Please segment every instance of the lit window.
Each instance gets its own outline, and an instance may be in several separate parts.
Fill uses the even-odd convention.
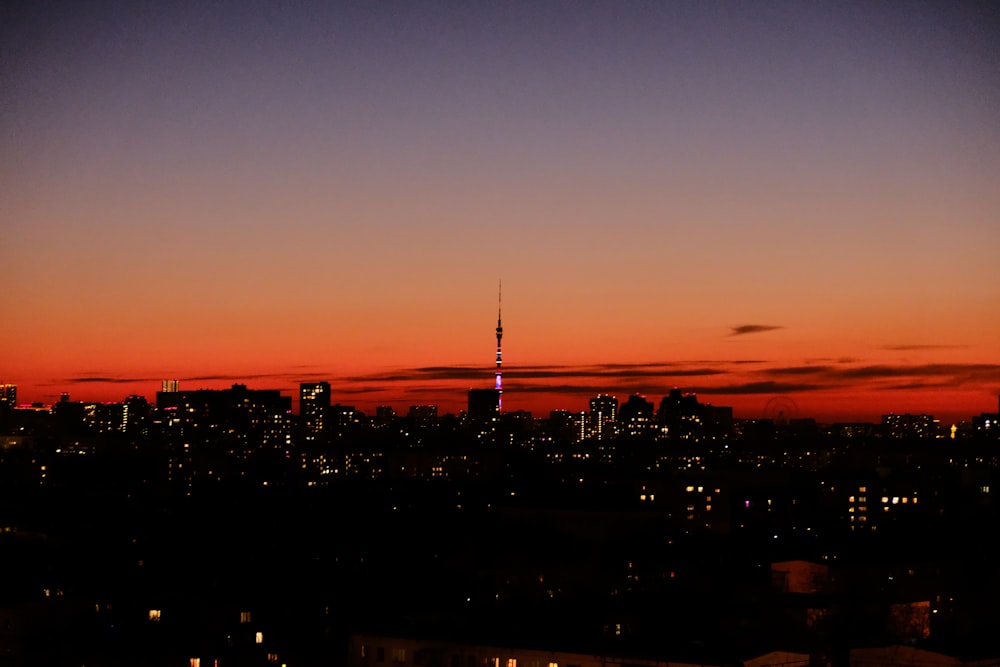
[[[246,624],[251,622],[251,611],[240,611],[240,624]]]
[[[161,620],[161,610],[157,609],[149,609],[149,621],[157,622]]]
[[[200,658],[190,658],[189,663],[189,667],[200,667]]]
[[[508,658],[506,663],[506,667],[517,667],[517,660],[514,658]]]
[[[258,644],[262,644],[263,640],[263,633],[258,631],[255,635],[255,643]]]

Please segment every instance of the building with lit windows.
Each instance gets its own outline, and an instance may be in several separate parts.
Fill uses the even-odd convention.
[[[467,418],[471,427],[477,431],[480,438],[491,436],[495,433],[500,411],[500,391],[495,389],[469,389],[468,394],[468,403]]]
[[[619,422],[622,433],[628,437],[648,437],[655,434],[657,426],[654,417],[654,405],[644,396],[633,394],[619,409]]]
[[[972,426],[974,434],[980,437],[984,436],[991,439],[1000,439],[1000,396],[998,396],[998,408],[996,413],[983,413],[972,418]]]
[[[241,384],[234,384],[229,390],[200,390],[157,393],[156,408],[163,413],[168,437],[178,437],[189,442],[196,437],[206,441],[227,442],[242,451],[262,444],[277,447],[286,444],[290,436],[291,397],[280,395],[280,390],[252,390]]]
[[[918,507],[919,498],[917,490],[911,487],[901,487],[897,485],[888,485],[860,484],[850,491],[847,500],[848,521],[852,531],[863,530],[874,531],[893,522],[919,518]]]
[[[17,385],[13,384],[0,384],[0,408],[5,407],[9,409],[14,409],[17,405]]]
[[[331,402],[331,390],[329,382],[318,382],[314,383],[300,383],[299,407],[300,421],[303,433],[306,439],[311,440],[318,438],[324,434],[328,427],[327,420],[329,415]]]
[[[937,436],[939,423],[933,416],[925,414],[916,415],[906,414],[884,414],[882,418],[882,426],[886,436],[893,438],[933,438]]]
[[[394,408],[389,405],[380,405],[376,407],[374,418],[372,421],[372,426],[379,429],[391,426],[398,416]]]
[[[438,420],[438,410],[436,405],[413,405],[408,408],[407,418],[415,428],[427,428],[435,426]]]
[[[613,439],[616,434],[616,426],[618,414],[618,402],[615,396],[601,394],[589,400],[590,411],[589,416],[589,436],[598,440],[604,440]]]

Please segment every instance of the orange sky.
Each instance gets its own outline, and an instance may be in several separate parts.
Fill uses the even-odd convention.
[[[952,420],[995,409],[1000,388],[1000,222],[1000,84],[997,18],[987,4],[956,7],[817,7],[781,2],[751,11],[743,6],[589,4],[567,13],[532,4],[480,7],[445,15],[402,5],[391,12],[294,4],[277,17],[264,6],[116,10],[113,3],[53,15],[22,7],[0,33],[0,254],[6,283],[0,297],[0,382],[16,383],[22,401],[52,402],[64,391],[81,400],[119,400],[131,392],[153,396],[163,378],[179,378],[185,388],[222,387],[236,381],[295,393],[299,380],[328,379],[336,400],[370,410],[377,404],[434,403],[458,411],[470,386],[491,386],[496,283],[503,278],[507,409],[585,409],[590,392],[645,393],[655,401],[672,386],[698,391],[702,401],[734,406],[738,417],[760,417],[769,398],[789,396],[805,417],[876,420],[882,412],[927,411]]]

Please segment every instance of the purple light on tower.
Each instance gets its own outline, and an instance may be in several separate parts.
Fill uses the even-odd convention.
[[[495,388],[497,392],[498,408],[498,412],[502,410],[502,380],[501,365],[502,361],[501,348],[502,329],[501,318],[501,306],[502,280],[498,284],[498,322],[496,330],[497,344],[496,357]]]

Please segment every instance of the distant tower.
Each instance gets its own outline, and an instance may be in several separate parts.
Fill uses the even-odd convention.
[[[498,412],[502,410],[502,377],[501,366],[502,362],[501,345],[502,333],[503,331],[501,321],[501,310],[502,282],[498,282],[498,322],[496,330],[497,343],[496,358],[495,385],[495,389],[497,393],[497,398]]]

